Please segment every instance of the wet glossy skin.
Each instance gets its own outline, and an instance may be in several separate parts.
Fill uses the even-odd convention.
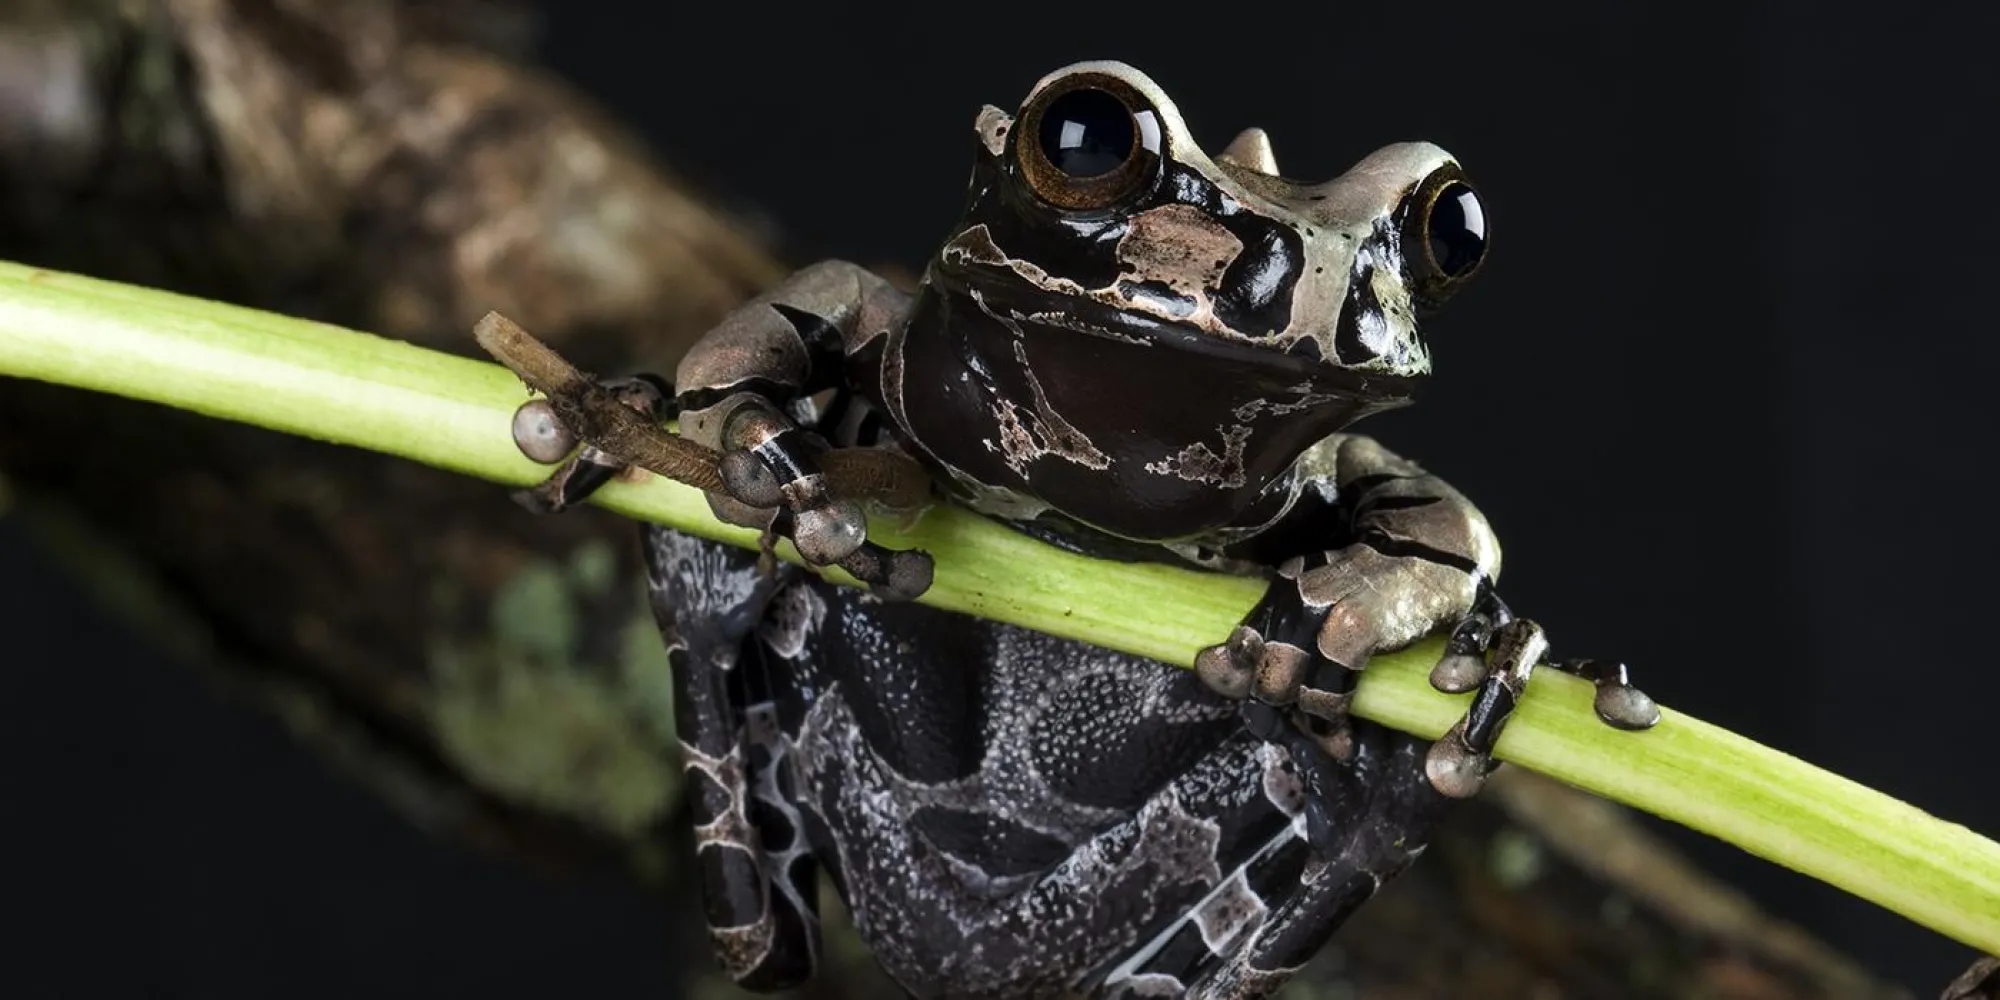
[[[1412,861],[1454,799],[1474,793],[1490,767],[1493,742],[1547,643],[1497,601],[1500,547],[1479,511],[1447,484],[1367,438],[1337,432],[1353,419],[1404,403],[1431,363],[1415,317],[1452,294],[1480,263],[1485,233],[1479,203],[1448,155],[1426,143],[1388,146],[1324,185],[1282,180],[1263,134],[1253,129],[1210,158],[1153,82],[1122,63],[1083,63],[1044,77],[1013,116],[989,106],[977,116],[971,196],[912,298],[852,263],[816,263],[733,314],[687,354],[673,383],[681,433],[723,453],[716,515],[790,537],[812,565],[838,564],[871,586],[871,595],[663,528],[645,533],[651,598],[671,655],[705,906],[718,960],[739,984],[764,991],[801,983],[817,964],[817,874],[830,875],[883,968],[919,997],[1269,997],[1383,881]],[[929,585],[927,558],[868,542],[860,499],[837,484],[828,460],[840,448],[921,459],[955,500],[1100,557],[1182,560],[1269,580],[1264,601],[1188,670],[903,601]],[[1355,679],[1371,655],[1446,628],[1453,634],[1433,683],[1480,693],[1465,721],[1435,743],[1348,718]],[[542,510],[571,504],[616,470],[587,448],[531,496]],[[1622,670],[1585,669],[1600,692],[1625,693]]]
[[[1143,76],[1109,63],[1073,66],[1042,80],[1024,104],[1029,123],[990,107],[978,117],[976,160],[965,217],[931,261],[906,328],[890,333],[882,393],[896,422],[980,507],[1015,515],[1042,505],[1110,534],[1145,540],[1178,540],[1238,524],[1262,502],[1265,518],[1274,513],[1287,471],[1304,448],[1359,417],[1406,403],[1431,362],[1415,323],[1419,286],[1437,298],[1468,275],[1446,278],[1405,249],[1413,195],[1456,178],[1456,165],[1444,151],[1422,142],[1387,146],[1332,182],[1305,185],[1259,171],[1274,164],[1210,158],[1196,145],[1171,101]],[[1075,209],[1051,203],[1036,186],[1034,155],[1041,109],[1067,89],[1100,86],[1143,108],[1141,176],[1109,203]]]

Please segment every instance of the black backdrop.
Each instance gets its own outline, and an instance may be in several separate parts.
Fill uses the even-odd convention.
[[[2000,206],[1983,149],[2000,116],[2000,7],[1890,3],[1848,14],[1805,0],[1726,4],[1312,4],[1286,9],[1238,2],[1172,16],[1154,5],[1039,13],[957,3],[898,13],[572,1],[548,6],[547,57],[701,180],[769,213],[798,255],[918,263],[960,206],[978,105],[1012,106],[1040,73],[1077,58],[1122,57],[1155,75],[1211,149],[1248,124],[1268,127],[1288,175],[1324,178],[1384,141],[1426,137],[1456,152],[1484,191],[1497,232],[1486,272],[1429,330],[1439,371],[1422,403],[1366,427],[1469,491],[1491,514],[1508,549],[1505,592],[1571,652],[1626,657],[1661,701],[1748,734],[1989,834],[2000,835],[1993,715],[2000,693],[1990,621],[2000,590],[1985,473],[2000,352],[1986,294],[2000,273]],[[289,996],[523,994],[587,987],[663,996],[655,905],[620,885],[553,882],[438,847],[288,745],[270,722],[235,713],[81,600],[12,524],[0,524],[0,629],[29,652],[8,666],[0,712],[10,908],[39,927],[23,941],[95,941],[95,959],[37,947],[9,959],[14,975],[76,995]],[[1691,834],[1682,843],[1773,908],[1928,995],[1971,954],[1886,912]]]

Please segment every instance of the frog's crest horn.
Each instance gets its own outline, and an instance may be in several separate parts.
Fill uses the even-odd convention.
[[[1265,175],[1278,176],[1279,169],[1268,134],[1261,128],[1252,127],[1244,129],[1216,158]]]
[[[1005,144],[1005,136],[1013,121],[1012,116],[1005,111],[989,104],[984,106],[975,118],[975,132],[981,144],[988,153],[996,157],[1002,155]]]

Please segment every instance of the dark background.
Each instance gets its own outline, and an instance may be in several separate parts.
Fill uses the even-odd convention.
[[[1420,405],[1365,426],[1473,495],[1502,533],[1509,601],[1549,626],[1560,652],[1625,657],[1660,700],[1993,835],[2000,835],[1992,717],[2000,694],[1990,637],[2000,550],[1984,485],[1999,348],[1986,294],[2000,272],[2000,207],[1984,147],[2000,116],[2000,7],[1893,3],[1851,13],[1802,0],[1730,4],[1224,4],[1171,16],[1153,5],[1047,13],[955,3],[912,12],[777,11],[764,4],[666,5],[574,1],[547,5],[546,56],[702,182],[769,214],[801,260],[827,255],[919,265],[960,207],[980,103],[1013,107],[1040,74],[1077,58],[1124,58],[1155,76],[1211,150],[1248,124],[1269,128],[1286,174],[1318,180],[1388,141],[1426,137],[1457,153],[1484,193],[1497,234],[1485,273],[1429,330],[1438,372]],[[656,905],[622,885],[555,882],[436,845],[290,746],[273,723],[232,710],[82,599],[12,524],[0,522],[0,629],[30,651],[6,668],[0,731],[14,916],[104,944],[96,963],[19,956],[76,995],[268,996],[511,995],[589,989],[664,995]],[[1773,909],[1929,996],[1971,959],[1970,952],[1874,907],[1690,833],[1679,842]]]

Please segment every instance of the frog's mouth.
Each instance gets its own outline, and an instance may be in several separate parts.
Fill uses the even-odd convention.
[[[973,301],[994,320],[1024,337],[1030,327],[1146,347],[1189,363],[1213,366],[1217,378],[1245,379],[1278,394],[1339,395],[1361,405],[1352,419],[1409,404],[1422,379],[1342,365],[1323,357],[1318,339],[1219,335],[1211,329],[1108,303],[1095,297],[1053,298],[1034,288],[1023,288],[1017,275],[971,266],[932,275],[954,294]],[[1131,362],[1144,364],[1138,355]]]
[[[1037,498],[1076,520],[1114,535],[1148,541],[1189,538],[1239,522],[1309,447],[1358,419],[1408,403],[1414,380],[1346,369],[1246,343],[1222,340],[1170,323],[1090,307],[1036,312],[1008,306],[995,287],[926,291],[900,348],[898,392],[910,430],[935,459],[975,481]]]

